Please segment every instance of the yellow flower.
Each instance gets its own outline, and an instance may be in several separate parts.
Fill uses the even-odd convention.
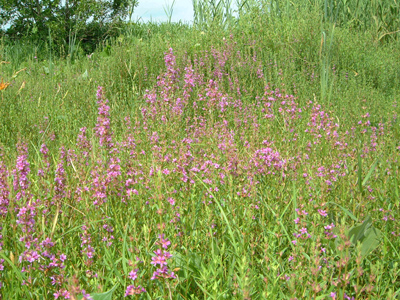
[[[9,82],[5,82],[4,84],[3,79],[1,79],[0,87],[0,91],[5,89],[11,84]]]

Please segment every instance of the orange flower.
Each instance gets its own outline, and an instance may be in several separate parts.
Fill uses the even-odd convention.
[[[5,82],[4,84],[3,79],[1,79],[0,87],[0,91],[5,89],[11,84],[9,82]]]

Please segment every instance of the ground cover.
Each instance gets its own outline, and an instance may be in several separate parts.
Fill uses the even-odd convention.
[[[400,295],[399,213],[399,181],[400,131],[398,98],[399,58],[392,53],[398,42],[374,43],[375,32],[356,32],[321,22],[318,12],[311,11],[299,18],[266,18],[259,10],[244,16],[240,24],[229,30],[219,27],[196,29],[178,23],[130,27],[115,41],[96,52],[76,59],[38,59],[33,51],[21,60],[4,47],[2,68],[1,115],[0,201],[1,235],[1,294],[4,299],[119,299],[125,296],[145,299],[353,299],[396,298]]]

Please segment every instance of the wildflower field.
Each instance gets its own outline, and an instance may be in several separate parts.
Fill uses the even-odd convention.
[[[289,14],[273,14],[260,7],[250,8],[233,24],[222,23],[199,26],[171,23],[127,24],[119,38],[101,45],[90,56],[79,52],[55,58],[47,44],[20,44],[2,41],[0,50],[0,175],[0,299],[215,299],[400,299],[400,123],[399,119],[400,61],[398,33],[387,33],[374,26],[359,28],[338,25],[315,7],[301,10],[299,5]]]

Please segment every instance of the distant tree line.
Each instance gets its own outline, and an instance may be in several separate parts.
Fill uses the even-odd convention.
[[[118,30],[129,16],[131,17],[134,9],[138,4],[138,0],[0,0],[0,20],[1,34],[6,36],[10,39],[28,39],[32,41],[49,41],[50,37],[53,47],[61,49],[68,49],[78,44],[87,52],[92,51],[97,44],[107,37],[118,34]]]

